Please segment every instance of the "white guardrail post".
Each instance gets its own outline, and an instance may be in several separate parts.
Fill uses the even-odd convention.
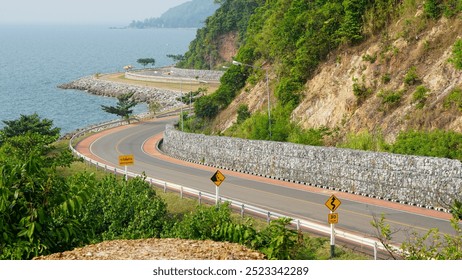
[[[273,212],[234,200],[226,198],[221,198],[222,201],[230,203],[230,205],[240,205],[240,213],[243,217],[245,212],[259,216],[266,216],[268,224],[273,219],[277,219],[282,217],[286,217],[292,219],[291,225],[297,228],[297,230],[305,229],[315,231],[329,236],[331,231],[330,226],[323,225],[319,223],[288,216]],[[202,203],[202,199],[205,198],[211,201],[215,201],[217,195],[196,190],[191,188],[150,177],[144,179],[152,185],[163,186],[164,193],[169,189],[179,193],[182,198],[185,191],[190,195],[198,198],[200,204]],[[73,154],[81,158],[90,164],[94,164],[97,166],[102,163],[93,160],[79,153],[73,146],[73,140],[89,132],[97,132],[117,126],[124,125],[125,121],[115,121],[95,126],[88,128],[74,134],[70,139],[69,146]],[[376,239],[374,239],[357,235],[338,229],[335,232],[337,237],[352,242],[369,247],[373,250],[375,259],[377,255],[377,250],[385,250],[385,248],[382,244],[378,244]],[[105,165],[105,170],[109,170],[113,168],[115,174],[117,174],[117,168],[109,165]],[[131,172],[127,172],[127,176],[134,177],[140,176],[142,175]],[[120,174],[124,173],[122,170]],[[399,250],[396,246],[395,249]]]

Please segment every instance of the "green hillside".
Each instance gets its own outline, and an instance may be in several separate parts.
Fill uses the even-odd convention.
[[[129,28],[141,28],[139,29],[148,28],[199,28],[204,26],[204,22],[206,18],[214,13],[219,6],[220,5],[213,0],[193,0],[172,8],[168,10],[159,17],[157,18],[150,18],[143,20],[135,20],[130,23]]]
[[[314,97],[306,85],[317,73],[322,72],[321,64],[330,60],[334,64],[349,64],[350,60],[340,60],[343,54],[354,52],[360,48],[369,49],[365,44],[375,38],[379,42],[381,50],[374,54],[362,53],[363,60],[378,69],[385,69],[392,73],[396,70],[392,78],[402,80],[405,73],[398,77],[398,72],[405,71],[389,63],[394,51],[395,61],[401,49],[393,45],[398,40],[404,41],[406,45],[416,44],[421,36],[430,32],[433,27],[446,22],[458,24],[461,15],[462,0],[346,0],[342,1],[328,0],[307,1],[303,0],[256,0],[246,1],[240,0],[228,1],[224,0],[215,14],[207,19],[205,27],[199,30],[179,67],[220,69],[224,66],[229,67],[222,79],[222,85],[214,94],[202,97],[195,104],[195,116],[185,120],[191,131],[224,134],[232,136],[320,145],[341,145],[349,133],[357,133],[361,128],[351,126],[344,128],[340,121],[328,128],[322,123],[316,126],[303,124],[298,118],[307,118],[306,115],[297,115],[303,102]],[[351,114],[345,116],[344,122],[367,122],[366,117],[359,121],[355,119],[363,111],[389,111],[388,115],[384,113],[383,118],[389,117],[392,111],[402,106],[415,104],[420,91],[424,96],[429,87],[414,88],[420,84],[408,84],[404,81],[397,89],[389,89],[382,80],[392,74],[376,72],[381,78],[367,76],[364,71],[359,77],[352,75],[347,78],[356,101],[349,106],[353,108]],[[266,73],[268,73],[271,96],[271,112],[267,114],[263,103],[256,112],[246,103],[236,104],[235,98],[251,91],[268,101],[263,93]],[[434,63],[423,61],[429,53],[441,55],[447,47],[452,47],[456,38],[447,45],[440,44],[429,48],[431,41],[423,42],[427,47],[425,56],[416,58],[410,55],[407,64],[416,65],[416,75],[426,74],[425,64]],[[230,34],[234,34],[235,60],[253,67],[232,66],[231,59],[221,57],[223,39]],[[399,116],[406,125],[405,130],[417,129],[425,131],[436,126],[420,122],[411,124],[408,116]],[[430,106],[421,104],[424,110],[414,112],[433,119]],[[450,88],[439,87],[436,94],[445,98]],[[435,127],[445,130],[456,125],[447,121]],[[374,118],[375,123],[367,125],[380,131],[382,120]],[[379,150],[395,150],[384,144],[369,148]],[[397,132],[393,130],[394,134],[377,136],[396,139]],[[237,119],[232,126],[223,122],[232,118]],[[390,130],[391,123],[382,130]],[[461,145],[456,145],[455,149],[462,149]],[[234,109],[228,107],[233,103]],[[401,55],[406,59],[406,53]],[[407,137],[403,134],[400,139]]]

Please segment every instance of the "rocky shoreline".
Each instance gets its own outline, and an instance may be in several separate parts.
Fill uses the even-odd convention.
[[[181,97],[181,92],[167,89],[161,89],[150,87],[133,85],[99,79],[98,77],[93,75],[94,76],[87,76],[71,82],[58,85],[58,88],[80,90],[88,92],[96,95],[112,97],[117,97],[122,94],[134,92],[134,97],[137,101],[150,103],[151,102],[157,102],[160,106],[162,111],[166,110],[175,109],[185,104],[177,100],[177,98]]]

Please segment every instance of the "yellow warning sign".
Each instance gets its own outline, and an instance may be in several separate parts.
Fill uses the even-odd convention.
[[[213,176],[212,175],[211,179],[214,183],[216,186],[220,186],[220,185],[225,179],[225,177],[218,169]]]
[[[126,165],[133,165],[134,163],[134,156],[132,155],[120,155],[119,158],[119,165],[125,166]]]
[[[329,208],[333,213],[340,206],[341,202],[335,195],[332,195],[326,202],[325,204],[327,208]]]
[[[329,213],[328,216],[328,223],[331,224],[337,224],[338,222],[338,213]]]

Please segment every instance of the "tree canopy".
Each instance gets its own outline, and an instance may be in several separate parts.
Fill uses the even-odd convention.
[[[101,105],[103,110],[103,111],[120,116],[124,119],[128,120],[130,116],[133,112],[132,108],[137,105],[138,102],[133,98],[134,92],[129,93],[120,95],[117,97],[118,101],[116,106],[111,106]]]
[[[137,63],[141,64],[141,66],[142,64],[144,68],[145,67],[150,64],[153,66],[155,65],[155,59],[153,58],[141,58],[137,60]]]
[[[1,130],[0,135],[0,144],[4,142],[7,139],[17,136],[29,134],[33,133],[37,133],[43,136],[48,138],[47,141],[49,144],[55,141],[59,138],[60,132],[60,128],[53,127],[53,121],[45,118],[41,120],[37,113],[35,113],[31,115],[21,115],[19,119],[15,120],[4,120],[3,122],[6,126]]]

